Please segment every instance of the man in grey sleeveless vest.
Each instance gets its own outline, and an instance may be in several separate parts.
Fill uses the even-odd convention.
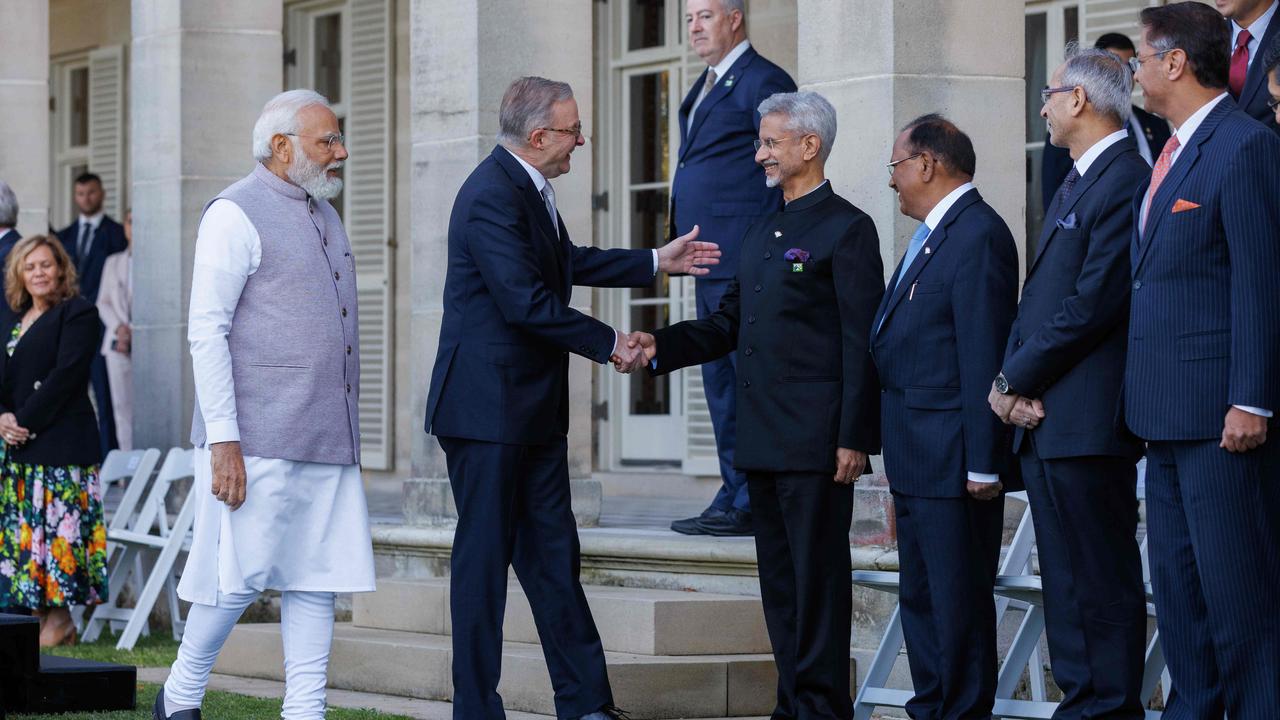
[[[192,604],[177,659],[152,711],[156,720],[199,720],[202,699],[216,656],[242,612],[264,589],[281,590],[286,685],[282,719],[324,718],[327,662],[333,632],[334,593],[373,591],[372,548],[359,466],[359,362],[354,258],[339,216],[327,200],[342,191],[339,172],[347,155],[337,119],[323,96],[308,90],[291,90],[268,101],[254,128],[253,149],[257,163],[250,174],[221,192],[205,207],[196,242],[188,331],[194,371],[196,406],[191,439],[196,448],[194,489],[197,505],[193,543],[177,593]]]

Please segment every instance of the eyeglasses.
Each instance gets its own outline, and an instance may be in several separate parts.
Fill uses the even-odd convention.
[[[582,126],[580,123],[571,128],[566,128],[540,127],[541,130],[555,132],[571,135],[575,138],[575,142],[578,137],[582,137]]]
[[[335,145],[343,145],[345,148],[345,137],[340,133],[321,136],[304,135],[295,133],[283,133],[288,136],[301,137],[318,140],[325,144],[327,150],[332,150]]]
[[[1039,92],[1042,100],[1042,104],[1047,104],[1048,101],[1051,95],[1061,93],[1073,91],[1077,86],[1064,86],[1060,87],[1046,87]]]
[[[771,138],[763,140],[758,139],[752,142],[757,153],[762,147],[766,147],[771,151],[775,150],[778,144],[788,140],[795,139],[800,136],[794,136],[792,137],[776,138]]]
[[[893,161],[886,164],[887,170],[891,177],[892,177],[896,169],[899,164],[921,156],[924,154],[921,152],[909,156],[896,161]]]
[[[1137,73],[1145,61],[1155,57],[1160,57],[1179,48],[1172,48],[1165,50],[1152,53],[1145,56],[1136,56],[1129,59],[1129,65],[1133,73]]]
[[[1266,102],[1268,108],[1274,112],[1280,105],[1280,98],[1274,98]]]

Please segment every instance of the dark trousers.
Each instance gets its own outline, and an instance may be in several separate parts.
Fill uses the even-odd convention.
[[[777,705],[772,720],[848,719],[852,717],[850,686],[851,595],[852,591],[849,539],[852,511],[852,485],[834,484],[831,474],[747,472],[753,515],[761,592],[765,616],[779,677]]]
[[[731,353],[725,357],[702,365],[703,384],[716,442],[722,481],[722,485],[710,507],[723,511],[734,509],[749,512],[750,504],[746,474],[734,469],[734,451],[736,443],[736,397],[737,383],[735,354]],[[697,316],[701,319],[717,311],[722,297],[730,284],[730,280],[697,280],[695,287]]]
[[[1280,714],[1280,439],[1276,422],[1270,422],[1266,444],[1252,452],[1237,454],[1219,448],[1219,441],[1149,442],[1146,493],[1150,564],[1160,638],[1172,681],[1172,693],[1163,716],[1168,720],[1216,718],[1274,718]]]
[[[1052,674],[1064,696],[1053,716],[1057,720],[1084,718],[1143,719],[1145,704],[1140,692],[1144,664],[1147,614],[1140,553],[1136,537],[1138,509],[1135,462],[1119,457],[1085,457],[1044,460],[1038,456],[1031,433],[1021,455],[1021,464],[1034,522]]]
[[[90,380],[96,406],[99,431],[99,438],[101,455],[104,459],[108,452],[119,447],[115,427],[115,421],[105,359],[100,353],[95,353],[90,368]]]
[[[974,720],[991,717],[997,678],[997,658],[995,630],[994,581],[998,566],[1003,518],[1003,497],[988,502],[965,498],[924,498],[894,493],[900,572],[900,614],[915,695],[905,708],[914,720]]]
[[[452,550],[450,593],[453,651],[453,717],[458,720],[492,720],[506,717],[497,688],[501,671],[502,629],[507,594],[508,566],[513,567],[529,601],[553,685],[558,718],[578,718],[613,703],[601,642],[579,580],[580,551],[575,520],[571,512],[566,440],[562,438],[546,445],[522,446],[441,437],[459,517]]]

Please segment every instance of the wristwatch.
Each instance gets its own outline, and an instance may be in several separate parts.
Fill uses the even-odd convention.
[[[1007,395],[1012,393],[1011,389],[1007,380],[1002,372],[995,377],[994,387],[997,392],[1001,394]]]

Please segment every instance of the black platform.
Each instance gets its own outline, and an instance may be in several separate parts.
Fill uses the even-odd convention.
[[[0,719],[5,711],[35,713],[89,712],[136,709],[136,667],[39,654],[39,622],[37,618],[0,613]]]

